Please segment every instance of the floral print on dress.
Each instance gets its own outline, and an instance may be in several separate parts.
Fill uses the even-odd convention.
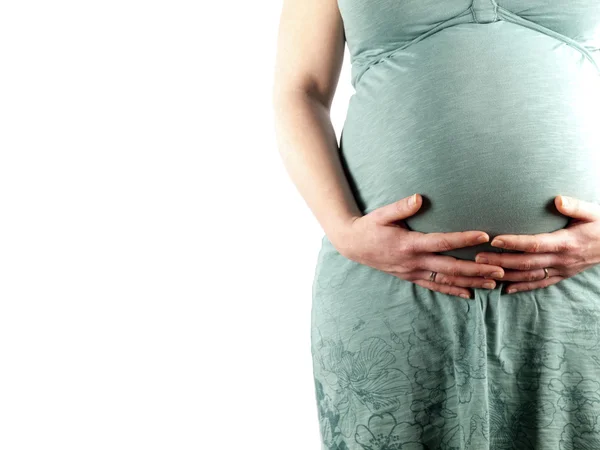
[[[600,404],[600,383],[594,380],[584,378],[580,372],[575,371],[573,372],[565,372],[561,374],[560,379],[556,378],[551,379],[549,385],[549,389],[559,394],[558,405],[561,410],[569,412],[578,411],[582,411],[586,405]]]
[[[442,438],[442,442],[440,446],[440,450],[447,450],[468,449],[479,450],[478,444],[472,441],[480,422],[480,418],[476,415],[471,418],[468,436],[466,435],[465,430],[462,425],[457,425],[446,432]]]
[[[471,330],[463,325],[455,324],[454,330],[457,337],[457,354],[454,361],[455,375],[459,399],[459,403],[467,403],[471,401],[474,390],[474,384],[475,380],[484,380],[487,375],[487,367],[485,343],[485,338],[482,326],[474,330],[475,322],[471,321]]]
[[[372,337],[361,342],[358,351],[349,351],[341,341],[325,340],[320,341],[314,353],[315,360],[319,362],[323,380],[335,391],[336,402],[335,407],[340,415],[339,425],[342,435],[346,437],[351,436],[355,428],[357,419],[356,414],[366,407],[372,413],[392,412],[399,408],[402,402],[411,391],[410,379],[401,371],[393,366],[397,358],[392,354],[390,345],[380,338]]]
[[[340,415],[330,397],[324,391],[322,383],[315,377],[314,379],[320,430],[322,444],[329,450],[349,450],[341,435],[339,424]]]
[[[371,415],[366,426],[361,424],[356,427],[355,438],[356,442],[365,450],[426,450],[427,448],[421,442],[421,436],[423,432],[421,425],[415,423],[401,422],[397,422],[394,416],[390,413],[385,413]]]
[[[553,339],[546,340],[532,335],[529,339],[519,341],[518,346],[504,345],[500,351],[499,358],[502,369],[508,374],[516,374],[517,381],[517,385],[521,390],[532,391],[537,391],[540,386],[540,379],[541,373],[547,369],[552,370],[559,370],[565,359],[565,345],[560,341]]]
[[[415,380],[418,385],[426,389],[448,389],[456,386],[460,403],[467,403],[471,401],[474,389],[474,379],[485,379],[486,373],[486,360],[485,337],[481,327],[475,327],[475,321],[471,320],[466,311],[464,317],[459,317],[455,323],[450,327],[451,339],[434,324],[441,319],[432,317],[428,312],[422,311],[412,322],[413,331],[409,336],[408,363],[415,369]]]
[[[598,348],[600,343],[600,315],[597,310],[586,308],[579,309],[574,309],[573,312],[572,329],[567,332],[567,334],[572,341],[579,347],[589,350]]]
[[[355,275],[361,268],[353,265],[338,272],[338,267],[332,268],[332,274],[354,271],[342,284],[317,285],[311,342],[323,450],[593,450],[600,450],[600,347],[598,325],[600,314],[600,295],[583,295],[584,291],[575,289],[569,302],[557,295],[527,293],[505,296],[499,292],[478,291],[475,301],[466,302],[416,289],[405,289],[393,282],[380,284],[380,291],[363,295]],[[401,296],[417,294],[412,303]],[[369,281],[378,275],[369,269]]]
[[[390,323],[388,318],[387,317],[382,320],[388,329],[390,334],[390,338],[394,343],[399,345],[401,349],[405,349],[405,345],[400,336],[394,330]]]
[[[524,400],[517,403],[516,407],[511,406],[514,399],[508,397],[499,385],[491,383],[489,387],[489,432],[490,448],[496,450],[536,450],[528,434],[528,430],[543,428],[551,424],[554,420],[555,408],[551,402],[546,400],[538,400],[532,401]]]
[[[453,348],[453,340],[445,338],[445,333],[439,331],[440,319],[428,311],[421,310],[411,323],[412,331],[409,335],[408,340],[409,347],[407,363],[415,369],[414,373],[415,380],[418,385],[426,389],[446,389],[454,386],[454,365],[452,360]]]
[[[348,265],[353,262],[340,255],[337,251],[327,248],[323,248],[319,259],[320,263],[317,273],[315,275],[315,282],[320,289],[336,289],[342,286],[345,282],[350,272]],[[322,266],[330,269],[326,271],[320,268]]]
[[[447,418],[456,418],[457,416],[455,412],[450,410],[446,407],[446,392],[438,388],[429,391],[429,397],[425,400],[417,399],[412,402],[410,408],[415,414],[415,420],[423,426],[431,425],[440,428],[444,427]]]
[[[581,429],[576,427],[572,424],[567,424],[562,431],[559,444],[559,450],[595,450],[600,449],[600,439],[598,431]]]

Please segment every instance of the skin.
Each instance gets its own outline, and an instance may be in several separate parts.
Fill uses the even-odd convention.
[[[478,244],[490,239],[484,231],[473,230],[448,233],[421,233],[408,230],[402,220],[416,213],[422,204],[422,198],[417,193],[415,206],[409,205],[407,197],[363,215],[356,203],[339,159],[337,138],[329,115],[343,61],[345,41],[342,18],[335,0],[284,0],[281,12],[277,44],[272,100],[278,149],[288,174],[334,247],[345,257],[438,292],[471,298],[470,288],[495,288],[495,279],[506,279],[504,267],[517,269],[514,264],[527,265],[527,270],[512,270],[509,275],[511,281],[528,280],[528,284],[521,283],[518,287],[534,286],[531,280],[544,270],[533,270],[542,263],[556,267],[542,284],[555,282],[571,273],[560,269],[556,259],[537,260],[533,263],[509,254],[479,254],[490,258],[488,263],[461,260],[435,253]],[[518,246],[516,237],[506,237],[510,245]],[[431,271],[438,272],[435,282],[429,281]],[[574,243],[573,235],[566,234],[564,238]],[[535,239],[548,239],[555,243],[557,238],[539,237]],[[545,244],[535,244],[547,249],[547,240]],[[588,256],[588,262],[593,260],[594,256]]]
[[[482,261],[485,257],[490,264],[497,264],[507,269],[502,280],[511,281],[506,287],[508,293],[532,290],[547,287],[595,266],[600,264],[600,205],[575,198],[563,196],[556,196],[555,201],[556,208],[564,215],[572,218],[568,226],[555,232],[532,235],[497,235],[491,243],[492,246],[525,252],[520,254],[481,252],[476,255],[476,261]],[[545,278],[544,268],[547,269],[549,277]]]

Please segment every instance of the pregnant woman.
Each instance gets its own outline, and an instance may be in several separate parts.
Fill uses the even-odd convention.
[[[287,170],[325,232],[316,263],[312,295],[312,357],[322,450],[454,449],[600,449],[600,0],[283,0],[273,97],[279,148]],[[347,43],[351,58],[352,94],[338,145],[329,114]]]

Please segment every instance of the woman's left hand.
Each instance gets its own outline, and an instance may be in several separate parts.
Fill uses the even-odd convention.
[[[558,196],[554,198],[556,207],[562,214],[574,218],[565,228],[553,232],[534,235],[497,235],[490,244],[495,247],[526,252],[522,254],[510,253],[482,252],[477,254],[476,262],[497,265],[507,269],[503,278],[497,280],[514,282],[507,285],[507,293],[543,288],[575,275],[600,263],[600,205],[570,197]],[[547,269],[549,277],[545,278],[544,268]]]

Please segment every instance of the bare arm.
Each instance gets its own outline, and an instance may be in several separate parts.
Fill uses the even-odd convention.
[[[355,218],[362,216],[344,174],[338,154],[338,144],[330,117],[330,109],[342,66],[345,43],[343,25],[336,0],[284,0],[280,19],[273,91],[273,103],[278,147],[286,169],[301,195],[334,245],[340,232]]]
[[[345,43],[343,22],[336,0],[284,0],[279,29],[273,99],[278,147],[289,175],[336,249],[347,258],[439,292],[470,297],[469,287],[482,287],[495,272],[503,273],[502,267],[455,259],[449,256],[437,255],[439,251],[470,246],[489,240],[489,235],[476,230],[450,233],[418,233],[396,223],[416,213],[422,204],[420,195],[415,196],[416,203],[410,204],[408,196],[363,215],[356,203],[344,173],[338,153],[339,148],[330,118],[330,109],[341,70]],[[434,271],[438,275],[434,281],[429,278]]]

